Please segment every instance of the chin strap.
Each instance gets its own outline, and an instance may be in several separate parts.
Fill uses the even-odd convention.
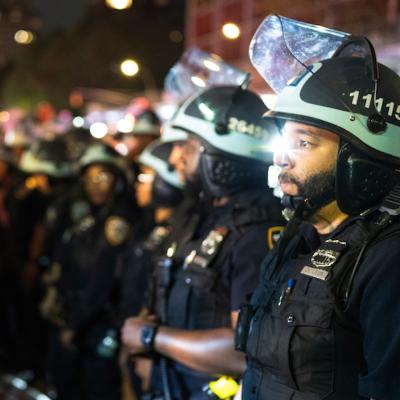
[[[400,185],[395,185],[392,189],[384,199],[381,205],[380,210],[382,212],[386,212],[390,215],[392,216],[396,216],[400,215]]]
[[[315,196],[314,198],[306,198],[303,196],[292,196],[284,194],[282,198],[281,202],[284,208],[283,213],[284,218],[288,221],[295,215],[299,218],[304,220],[313,214],[318,210],[332,201],[336,199],[331,193],[327,192],[319,196]]]

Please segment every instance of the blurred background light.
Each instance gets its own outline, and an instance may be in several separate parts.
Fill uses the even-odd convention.
[[[101,139],[105,137],[106,136],[108,132],[108,128],[106,124],[101,122],[94,122],[90,127],[90,132],[93,137],[97,139]]]
[[[131,59],[127,59],[123,61],[122,61],[120,65],[120,69],[122,73],[126,76],[131,77],[135,75],[139,72],[139,65],[135,60]]]
[[[227,38],[231,40],[237,39],[240,35],[240,29],[236,24],[232,23],[227,23],[223,25],[222,30],[223,35]]]
[[[117,122],[117,130],[122,133],[127,133],[132,132],[134,125],[135,121],[134,118],[126,118],[122,119]]]
[[[17,43],[26,45],[32,43],[34,39],[34,35],[31,31],[23,30],[18,30],[14,35],[14,39]]]
[[[80,128],[84,126],[84,118],[83,118],[79,116],[75,117],[74,117],[72,121],[73,126],[77,128]]]
[[[106,0],[105,2],[107,6],[113,9],[120,10],[122,10],[130,8],[132,5],[132,0]]]

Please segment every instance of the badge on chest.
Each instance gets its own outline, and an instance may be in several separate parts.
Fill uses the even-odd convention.
[[[333,239],[327,239],[320,247],[320,248],[313,253],[310,259],[310,265],[306,265],[301,269],[301,274],[325,281],[329,280],[333,266],[337,263],[341,256],[344,254],[348,247],[347,242],[342,241]]]
[[[184,268],[187,268],[191,264],[197,264],[203,268],[206,268],[211,262],[217,254],[228,232],[228,229],[224,227],[217,227],[209,232],[207,236],[201,243],[198,249],[193,249],[188,255],[185,259]]]

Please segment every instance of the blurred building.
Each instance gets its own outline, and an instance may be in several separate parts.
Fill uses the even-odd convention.
[[[0,68],[6,66],[13,58],[24,44],[23,41],[28,42],[34,38],[24,37],[22,31],[26,32],[37,33],[40,29],[42,24],[40,19],[32,13],[30,9],[24,4],[16,0],[4,1],[0,1]],[[21,35],[19,40],[16,36],[18,31]],[[20,43],[17,42],[18,39]]]
[[[257,73],[250,65],[248,54],[250,40],[262,20],[269,14],[278,14],[288,17],[336,29],[350,32],[354,34],[368,36],[376,47],[380,60],[400,72],[400,45],[398,41],[400,22],[400,1],[394,0],[287,0],[187,0],[186,17],[186,46],[196,45],[206,51],[217,54],[226,60],[241,68],[252,72],[254,89],[265,90],[265,85]],[[223,24],[234,23],[240,28],[240,36],[235,40],[225,38],[221,31]]]

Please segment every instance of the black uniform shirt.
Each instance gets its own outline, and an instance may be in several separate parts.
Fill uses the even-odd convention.
[[[347,354],[346,349],[339,349],[341,365],[338,369],[358,371],[358,393],[361,398],[384,400],[395,400],[400,399],[400,386],[398,382],[400,367],[400,299],[399,295],[400,275],[400,224],[397,220],[398,229],[392,228],[389,234],[380,234],[367,248],[355,275],[351,288],[346,317],[358,333],[355,345],[360,347],[362,354],[360,365],[351,365],[351,357]],[[294,273],[303,267],[305,260],[309,258],[320,245],[321,241],[315,229],[308,223],[303,223],[300,227],[298,233],[292,240],[298,243],[281,268],[274,273],[271,280],[276,287],[284,287],[289,278],[293,277]],[[341,239],[350,243],[357,233],[356,226],[361,217],[349,218],[328,237],[335,237],[339,232]],[[275,303],[281,290],[276,290],[277,294],[273,300]],[[346,394],[346,387],[337,389]],[[307,292],[312,294],[312,284]],[[267,276],[269,266],[265,264]]]
[[[274,241],[268,243],[268,233],[270,230],[279,234],[283,228],[284,222],[280,209],[280,203],[278,199],[269,194],[269,199],[266,204],[269,212],[269,216],[268,220],[254,220],[238,229],[242,231],[237,235],[238,239],[234,244],[229,247],[229,253],[221,269],[221,278],[223,286],[229,291],[230,303],[230,310],[234,311],[238,310],[241,304],[245,302],[246,298],[254,289],[258,281],[260,270],[260,265],[262,261],[271,249]],[[221,226],[228,226],[231,228],[236,223],[232,220],[233,210],[236,207],[243,208],[247,204],[250,209],[254,196],[263,198],[262,193],[256,192],[250,192],[233,197],[227,204],[210,208],[204,218],[200,222],[190,242],[182,249],[185,256],[187,255],[185,252],[192,244],[200,239],[204,239],[211,230]],[[268,197],[268,193],[264,193],[264,199]],[[229,237],[225,240],[229,241]]]

